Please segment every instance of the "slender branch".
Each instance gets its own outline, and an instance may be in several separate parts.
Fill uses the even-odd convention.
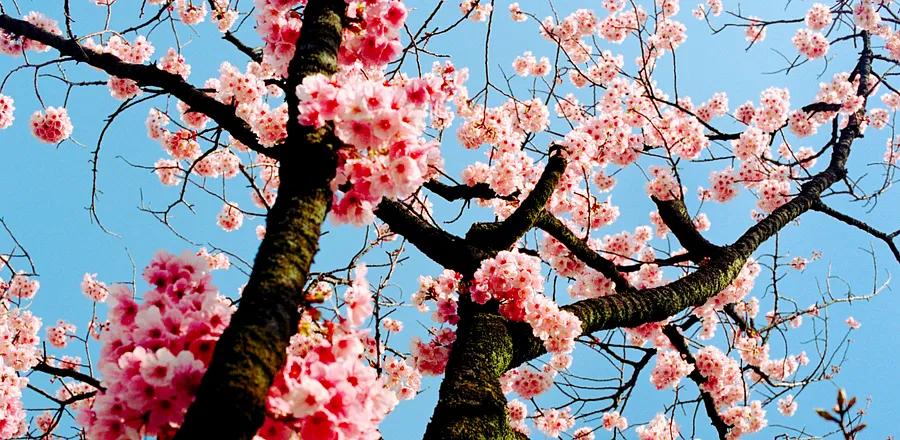
[[[461,273],[472,273],[478,268],[480,261],[489,257],[484,251],[472,245],[466,240],[446,232],[426,222],[409,211],[402,203],[385,199],[378,206],[375,213],[381,220],[388,224],[392,232],[399,234],[409,241],[428,257],[442,266]]]
[[[42,362],[32,367],[32,371],[37,371],[53,375],[59,377],[66,377],[74,379],[87,384],[101,391],[105,391],[106,389],[99,380],[91,376],[74,370],[55,367],[51,366],[44,362]]]
[[[885,242],[888,246],[898,263],[900,263],[900,251],[893,240],[900,234],[900,230],[894,232],[890,234],[881,231],[872,227],[864,222],[845,214],[835,210],[819,200],[812,206],[812,210],[820,212],[846,224],[853,226]]]
[[[702,385],[707,382],[707,378],[701,374],[697,368],[695,367],[688,376],[698,386],[703,403],[712,424],[715,428],[720,439],[726,439],[731,427],[723,421],[719,413],[713,397],[707,392],[703,390]],[[670,324],[663,327],[662,332],[669,340],[678,353],[681,354],[685,361],[696,366],[696,359],[692,355],[688,347],[685,339],[676,326]]]
[[[479,199],[500,199],[510,201],[516,199],[515,195],[503,196],[498,195],[487,183],[478,183],[474,186],[462,185],[451,186],[435,180],[430,180],[422,186],[448,201]]]
[[[494,252],[509,249],[543,217],[544,207],[556,188],[558,182],[566,168],[566,160],[558,153],[551,156],[539,179],[534,188],[511,215],[501,222],[473,224],[466,236],[467,240],[487,250]]]
[[[616,291],[621,292],[633,290],[628,281],[618,270],[614,264],[589,247],[586,242],[582,240],[578,237],[561,221],[551,214],[545,211],[537,223],[537,227],[543,230],[560,242],[576,257],[583,262],[589,267],[599,272],[614,282]]]
[[[63,38],[43,30],[25,21],[16,19],[4,14],[0,14],[0,29],[19,36],[40,42],[55,49],[61,54],[100,69],[113,76],[130,79],[142,86],[151,86],[158,87],[186,103],[192,111],[207,115],[237,139],[255,151],[272,155],[259,144],[256,136],[247,122],[237,116],[233,108],[220,102],[186,82],[181,76],[165,71],[153,65],[126,63],[114,55],[106,53],[100,53],[79,44],[76,40]]]

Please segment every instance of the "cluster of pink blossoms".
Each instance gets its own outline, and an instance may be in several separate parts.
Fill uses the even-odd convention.
[[[446,101],[457,94],[466,76],[465,71],[458,71],[449,63],[444,65],[436,64],[432,73],[413,79],[402,77],[387,82],[378,71],[366,71],[357,66],[346,68],[331,78],[320,75],[307,76],[297,90],[300,100],[300,123],[320,127],[327,121],[333,121],[336,135],[348,146],[339,150],[339,163],[337,176],[332,183],[336,193],[332,214],[334,220],[358,225],[371,222],[374,217],[372,211],[383,197],[403,199],[409,196],[443,166],[437,143],[421,138],[425,128],[425,119],[430,110],[433,117],[431,124],[439,128],[449,123],[450,115],[446,108]]]
[[[500,301],[500,314],[513,321],[523,321],[531,325],[534,335],[542,340],[547,351],[556,355],[566,355],[573,350],[575,338],[581,333],[581,322],[574,314],[560,309],[554,301],[542,294],[544,279],[540,272],[540,259],[514,251],[502,251],[494,258],[482,261],[481,267],[475,272],[471,290],[472,300],[479,304],[483,304],[492,299]]]
[[[607,412],[603,414],[601,422],[602,422],[602,427],[607,430],[612,431],[616,429],[623,431],[627,429],[628,425],[627,419],[621,415],[618,411],[613,411],[611,412]]]
[[[535,417],[534,422],[536,428],[550,438],[559,438],[560,434],[574,427],[575,421],[574,417],[570,413],[570,408],[565,408],[560,410],[556,409],[547,409],[543,410]]]
[[[109,287],[111,303],[108,330],[103,333],[100,368],[107,390],[83,405],[79,418],[92,438],[117,438],[150,435],[169,437],[176,431],[207,367],[217,340],[229,322],[233,307],[211,286],[206,261],[217,259],[202,250],[198,256],[187,254],[178,257],[163,253],[158,254],[144,272],[144,278],[154,288],[145,294],[143,304],[136,303],[127,287],[119,285]],[[269,393],[267,419],[257,435],[261,439],[283,438],[295,432],[306,438],[378,438],[377,425],[396,404],[398,395],[409,399],[418,389],[419,377],[404,363],[389,365],[389,383],[379,379],[373,367],[364,361],[371,338],[356,329],[372,312],[371,297],[365,277],[365,267],[359,266],[356,278],[344,298],[347,318],[320,328],[309,319],[301,323],[300,333],[293,338],[286,367],[279,374]],[[71,330],[62,324],[57,331],[62,338]],[[86,282],[96,282],[86,275]]]
[[[28,379],[20,376],[16,374],[16,370],[0,361],[0,439],[6,439],[15,438],[21,436],[27,432],[26,414],[21,399],[21,393],[28,383]]]
[[[656,357],[656,364],[651,373],[650,380],[658,390],[671,386],[676,388],[681,378],[689,374],[694,370],[694,366],[684,360],[681,354],[674,350],[665,350],[658,353]]]
[[[244,215],[235,202],[227,202],[223,204],[222,209],[217,217],[217,223],[222,229],[229,232],[239,229],[243,223]]]
[[[536,370],[524,366],[507,371],[501,376],[500,380],[502,388],[505,394],[514,392],[525,399],[530,399],[546,391],[552,385],[557,372],[550,365],[546,365],[542,370]]]
[[[457,290],[462,276],[452,270],[444,270],[437,279],[427,276],[419,276],[419,289],[411,298],[419,311],[425,312],[430,309],[429,302],[434,301],[436,308],[431,316],[432,320],[439,324],[455,325],[460,318],[457,314],[458,300]],[[426,342],[415,336],[411,342],[411,356],[409,360],[417,372],[422,375],[443,375],[450,352],[451,347],[456,338],[455,331],[451,327],[430,328],[431,339]]]
[[[18,273],[8,283],[0,278],[0,439],[16,438],[23,435],[27,430],[26,414],[21,399],[21,393],[28,383],[28,378],[18,376],[30,369],[39,362],[38,333],[42,324],[40,319],[32,314],[30,310],[24,310],[16,306],[21,299],[28,299],[33,297],[39,286],[38,282]],[[0,268],[6,264],[5,260],[0,258]]]
[[[511,428],[515,431],[527,436],[530,432],[525,422],[528,412],[526,405],[522,401],[515,399],[508,401],[506,408],[507,418]]]
[[[827,54],[829,47],[829,43],[826,37],[820,33],[801,28],[797,31],[792,39],[792,42],[799,52],[810,59],[820,58]]]
[[[47,340],[53,347],[62,348],[66,346],[70,338],[74,337],[74,334],[77,330],[75,325],[66,322],[60,319],[55,326],[49,327],[47,329]]]
[[[54,144],[61,142],[71,136],[73,130],[73,126],[65,108],[57,107],[47,107],[45,112],[37,111],[33,113],[30,123],[32,134],[42,142]]]
[[[800,53],[805,55],[811,59],[822,57],[827,53],[830,44],[826,37],[819,31],[830,25],[832,21],[831,12],[829,8],[825,5],[820,3],[814,3],[808,11],[805,17],[805,23],[808,29],[798,29],[792,40],[793,43]]]
[[[675,421],[667,419],[664,414],[657,414],[648,424],[637,427],[635,431],[639,440],[669,440],[679,438],[680,433],[679,428]]]
[[[226,299],[218,295],[213,286],[204,260],[189,254],[178,256],[160,252],[143,272],[144,278],[153,288],[143,296],[143,303],[136,302],[131,291],[121,284],[109,287],[109,328],[102,336],[100,368],[107,390],[97,395],[90,407],[84,409],[78,417],[92,439],[135,437],[140,435],[172,436],[180,424],[211,358],[214,345],[229,321],[233,310]]]
[[[9,96],[0,94],[0,129],[4,129],[11,126],[15,119],[14,114],[15,108],[14,104],[14,100]]]
[[[398,395],[409,399],[418,388],[418,378],[404,363],[397,361],[389,366],[388,382],[379,377],[371,362],[362,362],[366,356],[374,359],[375,353],[367,347],[379,343],[357,328],[372,314],[371,296],[365,276],[365,266],[358,266],[354,280],[344,297],[347,317],[336,323],[327,321],[322,329],[317,329],[311,320],[301,324],[301,333],[294,337],[288,351],[288,361],[269,390],[267,419],[257,435],[262,439],[284,438],[292,432],[298,433],[301,438],[320,439],[380,439],[377,426],[398,402]]]
[[[0,31],[0,53],[16,56],[20,55],[29,50],[39,52],[45,52],[50,48],[42,43],[9,33],[5,31]],[[55,35],[61,35],[62,33],[57,21],[50,18],[39,12],[31,11],[22,19],[25,21],[37,27],[42,30]]]
[[[109,294],[109,290],[105,283],[96,280],[97,274],[91,274],[85,273],[81,285],[81,289],[85,296],[96,302],[105,302]]]

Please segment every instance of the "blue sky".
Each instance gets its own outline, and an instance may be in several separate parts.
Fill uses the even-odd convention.
[[[59,318],[70,319],[83,329],[91,309],[78,287],[84,272],[95,272],[106,282],[131,281],[157,250],[196,250],[197,245],[223,248],[250,262],[258,244],[253,227],[262,220],[247,218],[242,229],[228,234],[214,225],[221,202],[195,189],[187,194],[195,213],[181,207],[175,210],[171,225],[194,243],[185,242],[140,207],[163,208],[178,198],[177,188],[160,186],[154,174],[131,164],[149,166],[165,154],[157,143],[146,138],[143,121],[150,106],[166,107],[166,100],[158,99],[119,116],[106,134],[100,153],[98,216],[114,235],[103,232],[86,211],[91,201],[91,156],[106,117],[118,107],[105,87],[77,88],[67,104],[75,126],[74,138],[58,147],[39,143],[28,133],[28,117],[39,105],[34,90],[33,70],[16,72],[1,92],[16,99],[16,125],[0,133],[0,147],[5,153],[0,169],[0,185],[7,190],[0,214],[31,254],[40,274],[41,290],[30,307],[50,326]],[[829,81],[833,72],[847,70],[855,64],[855,51],[845,43],[832,49],[827,66],[822,60],[801,66],[789,76],[768,73],[786,65],[776,51],[793,55],[790,39],[796,25],[769,28],[767,41],[746,53],[742,32],[731,29],[716,36],[691,16],[687,2],[677,18],[688,25],[688,41],[677,51],[678,91],[700,103],[719,91],[727,91],[732,109],[771,86],[789,87],[795,108],[812,101],[820,81]],[[770,406],[769,425],[788,425],[821,434],[831,429],[816,418],[812,408],[832,405],[837,384],[863,399],[872,396],[864,438],[883,438],[895,431],[900,403],[900,378],[895,369],[900,323],[894,315],[900,302],[889,290],[870,303],[829,308],[831,340],[836,344],[847,332],[842,320],[853,314],[863,326],[848,336],[852,341],[844,368],[834,381],[812,385],[797,398],[801,408],[795,418],[785,419]],[[815,213],[808,213],[781,233],[779,247],[787,256],[808,256],[816,249],[825,256],[801,273],[783,269],[778,273],[787,275],[779,288],[796,298],[801,308],[816,301],[827,280],[837,294],[865,294],[898,270],[882,243]],[[492,78],[499,78],[500,67],[509,74],[513,58],[526,50],[552,57],[553,47],[538,37],[535,22],[513,23],[506,12],[506,2],[497,2],[489,60]],[[241,66],[245,59],[220,40],[208,22],[196,30],[179,29],[179,40],[193,69],[191,80],[195,85],[216,74],[220,63],[226,60]],[[483,87],[484,23],[465,22],[454,32],[431,43],[434,51],[451,54],[456,65],[471,68],[470,91]],[[652,204],[643,193],[644,179],[636,168],[623,170],[611,200],[621,208],[620,220],[595,235],[620,232],[645,223]],[[438,380],[429,379],[417,400],[402,403],[383,425],[385,439],[420,437],[436,400]],[[702,207],[714,224],[708,236],[720,245],[731,241],[751,223],[752,194],[744,193],[736,202],[723,206],[711,202]],[[363,230],[329,225],[314,269],[319,270],[341,267],[361,243]],[[632,424],[647,421],[674,397],[672,391],[653,391],[648,370],[638,379],[639,386],[626,414]],[[833,205],[886,231],[898,227],[898,194],[888,192],[875,207],[837,202]],[[440,269],[407,245],[409,258],[392,281],[391,295],[408,298],[415,290],[418,275],[439,275]],[[890,131],[870,131],[856,144],[850,164],[851,174],[873,173],[867,180],[873,185],[878,169],[866,167],[880,158]],[[449,173],[457,177],[464,164],[483,159],[483,153],[463,150],[455,141],[453,125],[441,145]],[[745,2],[744,13],[768,17],[799,17],[810,3],[794,1],[787,11],[769,6],[780,2]],[[103,18],[91,1],[73,2],[77,34],[93,31]],[[399,349],[407,349],[406,340],[430,325],[429,317],[407,307],[396,311],[408,330],[398,340]],[[65,90],[55,79],[39,77],[40,95],[47,106],[62,106]],[[223,294],[233,296],[246,277],[237,269],[213,275]],[[790,335],[792,353],[815,350],[807,342],[813,328],[808,319],[803,328]],[[705,185],[710,166],[699,166],[682,176],[692,195],[698,185]],[[489,219],[489,212],[475,209],[447,228],[462,234],[471,221]],[[24,12],[37,8],[61,20],[61,7],[38,1],[19,1]],[[86,66],[66,65],[66,73],[77,80],[106,79]],[[158,58],[173,41],[169,29],[159,29],[151,36]],[[609,367],[597,367],[588,355],[581,363],[576,355],[575,371],[611,375]],[[434,200],[438,221],[452,219],[459,207]],[[634,45],[612,46],[601,42],[601,48],[624,52],[627,68],[633,71]],[[243,206],[250,206],[242,183],[234,180],[226,189]],[[112,21],[115,28],[135,22],[123,1]],[[571,1],[555,5],[560,16],[598,2]],[[434,22],[445,25],[458,17],[458,10],[451,4]],[[528,94],[532,81],[516,78],[510,84],[522,97]],[[764,272],[753,293],[769,305]],[[522,6],[540,17],[550,13],[545,3]],[[712,439],[701,410],[697,437]],[[371,265],[385,261],[384,254],[376,250],[363,260]],[[0,69],[8,72],[21,60],[3,56]],[[661,71],[657,81],[671,93],[672,78]],[[539,401],[551,406],[562,397],[551,393]],[[688,381],[682,392],[693,398],[697,389]],[[240,34],[254,42],[249,21]],[[758,256],[772,254],[772,242],[759,249]],[[781,431],[769,429],[757,436],[768,439]],[[412,11],[412,24],[423,19],[423,11]],[[818,146],[820,136],[799,145]],[[784,356],[783,349],[773,347],[773,356]],[[576,426],[596,426],[596,422],[580,421]],[[656,239],[655,246],[665,249],[669,244]],[[697,202],[692,197],[687,203],[696,210]],[[672,63],[670,54],[660,62]],[[870,248],[878,265],[873,267]],[[689,425],[689,414],[680,424]],[[770,264],[771,256],[759,259]]]

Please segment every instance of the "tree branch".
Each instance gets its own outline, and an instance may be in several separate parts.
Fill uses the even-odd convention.
[[[853,226],[885,242],[888,246],[898,263],[900,263],[900,251],[893,240],[900,234],[900,230],[894,232],[890,234],[880,231],[857,219],[837,211],[826,205],[820,200],[812,205],[812,210],[820,212],[846,224]]]
[[[409,241],[428,257],[444,267],[465,274],[472,274],[479,266],[481,261],[489,256],[482,250],[472,245],[467,241],[444,231],[428,223],[411,213],[402,203],[385,199],[377,207],[375,214],[390,227],[391,231],[399,234]]]
[[[493,253],[508,249],[535,225],[543,215],[545,205],[553,193],[566,167],[566,160],[558,152],[551,156],[539,179],[534,188],[510,216],[501,222],[473,224],[466,236],[466,240]]]
[[[696,367],[691,372],[688,376],[698,387],[702,401],[712,424],[715,428],[720,439],[725,440],[730,430],[730,426],[723,421],[719,413],[713,397],[701,387],[708,379],[699,372],[696,366],[696,360],[693,356],[688,347],[685,339],[676,326],[670,324],[663,327],[662,332],[669,340],[678,353],[681,354],[685,361]]]
[[[537,227],[543,230],[560,242],[576,257],[583,262],[589,267],[599,272],[608,278],[615,282],[615,287],[616,291],[621,292],[632,290],[630,284],[626,278],[620,274],[618,270],[614,264],[589,247],[586,243],[574,234],[565,224],[550,213],[545,211],[537,223]]]
[[[448,201],[479,199],[499,199],[511,201],[516,199],[515,194],[507,196],[500,196],[493,191],[487,183],[478,183],[474,186],[462,185],[451,186],[435,180],[429,180],[422,186]]]
[[[561,308],[577,315],[582,323],[583,334],[590,334],[597,331],[622,327],[634,327],[646,323],[660,321],[676,314],[688,307],[699,306],[721,291],[733,281],[748,258],[761,244],[773,236],[785,226],[815,205],[823,191],[846,176],[846,165],[853,141],[860,136],[860,125],[865,117],[865,100],[860,109],[849,117],[847,126],[840,131],[840,136],[834,147],[828,167],[802,185],[798,195],[773,211],[770,215],[751,227],[731,245],[720,249],[719,254],[696,271],[667,285],[638,291],[624,292],[598,298],[583,300]],[[514,346],[516,351],[509,368],[513,368],[544,353],[542,342],[520,327],[508,326],[516,342]],[[857,96],[868,97],[868,75],[871,68],[872,55],[869,35],[863,32],[864,46],[853,75],[859,77]]]
[[[66,377],[74,379],[87,384],[101,391],[105,391],[106,389],[99,380],[89,375],[76,371],[76,370],[54,367],[44,362],[40,362],[32,368],[33,371],[37,371],[53,375],[59,377]]]
[[[186,103],[192,111],[205,114],[226,130],[236,139],[255,151],[272,156],[272,151],[262,148],[249,125],[235,113],[234,108],[220,102],[186,82],[181,76],[167,72],[153,65],[127,63],[112,54],[100,53],[78,44],[76,40],[64,38],[45,31],[25,21],[2,14],[0,18],[0,29],[12,34],[40,42],[57,50],[60,54],[100,69],[115,77],[130,79],[141,85],[158,87]]]
[[[663,201],[651,196],[653,201],[657,206],[660,217],[666,225],[676,237],[684,248],[690,253],[697,256],[711,257],[721,251],[720,247],[710,242],[697,231],[682,199],[678,199]]]

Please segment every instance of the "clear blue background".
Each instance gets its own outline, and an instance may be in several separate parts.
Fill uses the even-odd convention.
[[[199,245],[220,247],[250,262],[258,244],[253,228],[262,219],[246,218],[244,228],[232,233],[222,232],[214,223],[222,203],[195,188],[187,195],[197,214],[177,207],[171,225],[194,243],[184,241],[139,207],[163,208],[179,197],[177,187],[162,187],[153,173],[128,164],[150,166],[165,152],[144,134],[148,103],[119,116],[106,135],[100,154],[98,215],[115,236],[103,232],[90,218],[91,156],[105,118],[120,104],[109,96],[105,86],[73,89],[68,105],[75,127],[73,138],[58,147],[39,143],[28,133],[29,114],[40,107],[35,95],[33,69],[17,72],[1,92],[16,98],[16,125],[1,133],[0,185],[5,196],[0,213],[33,257],[40,274],[41,290],[30,307],[43,318],[45,327],[64,317],[84,329],[91,307],[78,288],[84,272],[97,272],[105,282],[130,282],[157,250],[196,250]],[[677,51],[679,93],[699,104],[718,91],[727,91],[732,109],[747,100],[758,101],[759,92],[770,86],[789,87],[794,108],[812,101],[820,81],[829,81],[833,72],[848,70],[856,63],[855,50],[845,42],[831,49],[827,66],[821,59],[797,68],[790,75],[764,74],[787,65],[776,50],[794,58],[790,38],[797,25],[770,27],[767,40],[746,52],[742,30],[729,29],[713,37],[703,23],[690,16],[691,2],[685,2],[677,18],[688,25],[688,41]],[[830,308],[831,344],[837,344],[847,331],[843,321],[850,314],[862,322],[862,328],[849,335],[852,343],[843,369],[833,383],[823,382],[806,389],[797,399],[801,407],[794,418],[783,418],[772,405],[768,412],[770,425],[787,425],[821,435],[831,430],[814,415],[813,408],[832,405],[837,385],[872,402],[865,420],[869,425],[862,438],[883,438],[897,431],[900,382],[896,369],[899,326],[896,314],[900,301],[889,290],[870,303]],[[836,293],[864,294],[896,272],[897,265],[881,242],[816,213],[809,213],[781,233],[781,249],[787,257],[808,256],[816,249],[825,255],[802,273],[782,268],[788,276],[779,288],[804,307],[816,301],[829,273],[842,280],[831,280]],[[500,68],[510,74],[512,59],[526,50],[553,58],[554,46],[538,37],[536,22],[512,23],[506,11],[507,2],[497,2],[489,63],[493,81],[500,80]],[[197,85],[214,76],[224,59],[242,67],[246,59],[221,40],[210,22],[192,30],[178,25],[178,38],[193,70],[190,80]],[[473,93],[483,86],[485,23],[464,22],[457,30],[432,41],[430,49],[452,55],[455,65],[471,69],[469,88]],[[435,403],[439,381],[428,378],[418,399],[401,403],[382,425],[386,439],[420,438]],[[623,212],[617,223],[595,234],[599,237],[647,223],[647,213],[653,209],[643,190],[645,179],[633,166],[622,172],[612,200]],[[707,234],[716,243],[728,243],[749,225],[753,196],[745,192],[730,205],[705,204],[714,228]],[[316,261],[317,271],[341,267],[361,244],[363,230],[329,225]],[[890,128],[880,132],[870,129],[855,145],[849,169],[854,176],[870,172],[867,182],[874,186],[879,170],[865,165],[880,160]],[[646,369],[626,413],[631,424],[644,423],[673,398],[673,392],[652,390]],[[409,258],[394,278],[390,294],[405,299],[415,291],[417,275],[439,275],[440,269],[407,245]],[[859,204],[834,203],[844,212],[864,217],[883,231],[898,227],[898,196],[889,192],[873,210]],[[442,149],[450,174],[456,176],[465,164],[484,159],[482,152],[465,151],[455,142],[455,125],[445,134]],[[742,12],[767,17],[800,17],[811,2],[796,1],[784,12],[780,2],[744,2]],[[86,34],[102,26],[103,10],[86,1],[74,1],[75,33]],[[406,339],[431,325],[429,316],[407,307],[396,312],[407,328],[395,346],[407,351]],[[39,78],[41,96],[47,106],[62,106],[65,88],[52,78]],[[246,277],[235,268],[214,275],[224,295],[234,296]],[[808,343],[812,327],[808,318],[802,329],[789,333],[792,354],[804,349],[813,356],[815,349]],[[577,358],[574,370],[610,378],[614,370],[588,356]],[[113,29],[133,24],[136,6],[124,1],[114,7]],[[36,8],[62,21],[62,2],[19,1],[24,13]],[[158,59],[174,41],[168,24],[151,34]],[[89,67],[66,64],[66,72],[73,79],[95,80],[107,78]],[[237,178],[228,184],[228,198],[250,208],[244,182]],[[682,174],[692,196],[698,185],[705,185],[710,166]],[[471,221],[491,218],[485,210],[475,210],[447,228],[456,233],[463,233]],[[670,95],[672,91],[671,55],[663,57],[657,79]],[[599,8],[599,2],[566,1],[554,5],[562,17],[580,7]],[[624,51],[627,71],[633,72],[634,45],[613,46],[601,42],[601,48]],[[460,16],[457,8],[449,3],[433,23],[445,26]],[[450,220],[459,209],[434,199],[437,220]],[[524,8],[542,18],[551,12],[545,3],[522,2]],[[761,315],[769,304],[764,271],[753,294],[764,298]],[[515,78],[511,82],[519,96],[528,96],[532,80]],[[704,411],[698,415],[698,437],[712,438]],[[0,67],[4,72],[20,64],[21,58],[2,57]],[[376,250],[363,260],[373,265],[385,261],[383,252]],[[251,18],[239,34],[255,43]],[[430,8],[412,12],[410,24],[419,23]],[[771,438],[784,430],[770,427],[755,438]],[[540,400],[543,405],[558,403],[562,397],[551,393]],[[686,381],[682,396],[695,397],[696,387]],[[174,108],[174,103],[156,98],[151,105]],[[820,146],[821,136],[794,145]],[[678,417],[688,436],[690,415]],[[737,128],[722,118],[716,123],[727,129]],[[866,252],[871,248],[876,253],[877,269]],[[597,421],[585,420],[575,426],[597,426]],[[30,393],[27,402],[38,406],[40,400]],[[757,254],[772,253],[770,241]],[[492,90],[492,105],[500,104],[498,93]],[[773,358],[786,354],[775,344]],[[415,65],[409,59],[404,68],[412,73]],[[656,239],[654,246],[665,249],[668,245]],[[689,206],[695,210],[698,202],[691,196]],[[11,248],[11,243],[0,240],[0,247]],[[636,437],[632,428],[625,438]],[[723,15],[712,22],[725,23]],[[642,158],[642,166],[654,163]],[[881,105],[874,99],[869,108]]]

